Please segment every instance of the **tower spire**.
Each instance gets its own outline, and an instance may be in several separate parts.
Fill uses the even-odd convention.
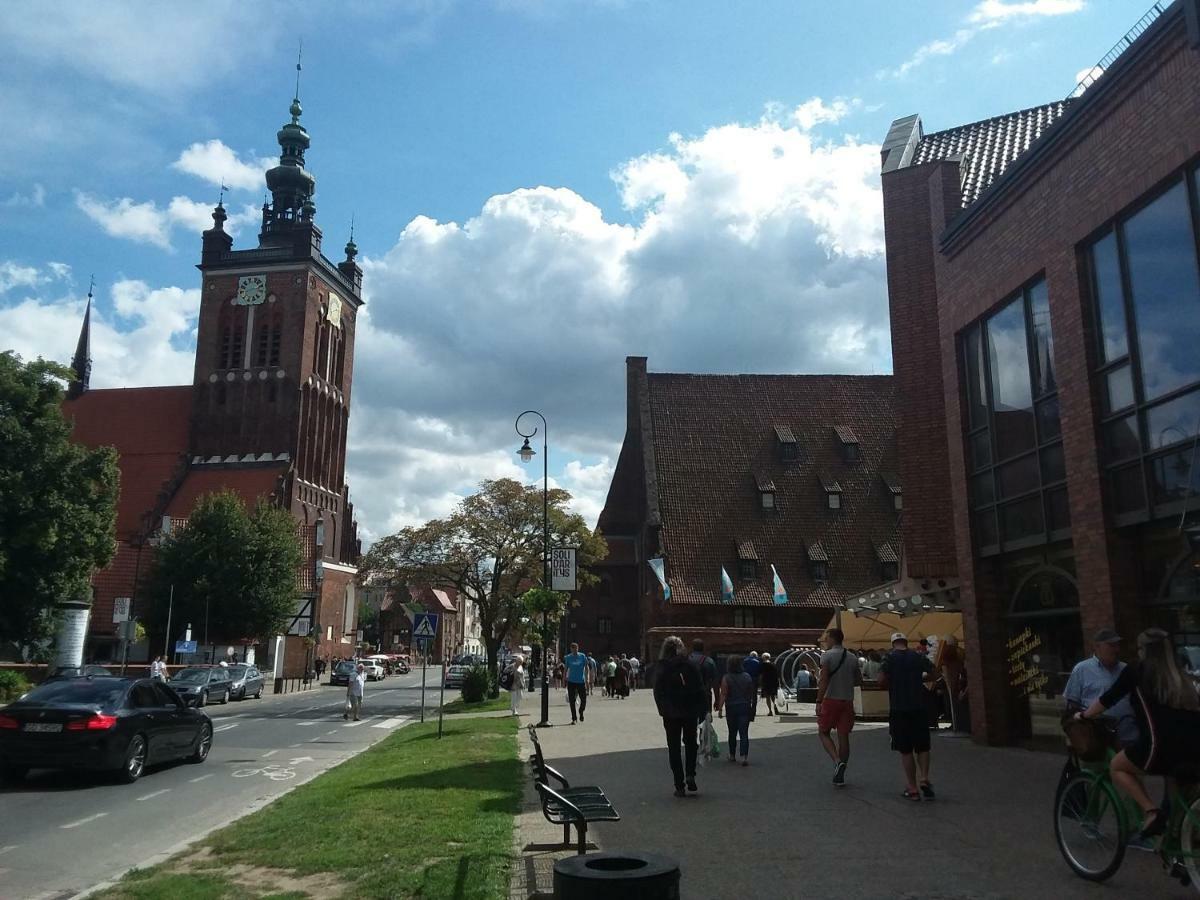
[[[264,212],[263,230],[260,236],[260,247],[290,240],[289,234],[301,226],[313,225],[316,208],[312,198],[315,192],[315,178],[304,167],[304,156],[310,145],[310,138],[300,119],[303,111],[299,98],[300,76],[302,69],[302,42],[297,54],[295,91],[289,110],[291,120],[280,128],[277,134],[280,151],[279,164],[266,172],[266,182],[272,196],[271,210]]]
[[[71,366],[75,376],[68,386],[68,398],[75,399],[88,390],[90,383],[91,361],[90,350],[90,312],[93,298],[94,276],[90,280],[84,319],[76,349]]]

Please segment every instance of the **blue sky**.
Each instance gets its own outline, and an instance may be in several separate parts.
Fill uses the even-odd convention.
[[[337,256],[352,217],[367,274],[368,318],[360,338],[348,473],[367,538],[442,512],[479,478],[523,474],[513,458],[512,416],[536,405],[552,420],[554,474],[591,517],[600,507],[623,432],[624,355],[649,354],[651,371],[890,371],[878,188],[878,147],[892,118],[918,111],[928,132],[1060,98],[1144,12],[1148,0],[988,0],[959,3],[680,2],[625,0],[361,0],[336,4],[38,4],[38,13],[0,20],[0,350],[69,357],[90,273],[97,278],[96,385],[109,386],[189,381],[198,284],[198,236],[224,177],[241,247],[254,239],[251,207],[262,203],[262,173],[292,94],[297,39],[304,39],[301,97],[327,252]]]

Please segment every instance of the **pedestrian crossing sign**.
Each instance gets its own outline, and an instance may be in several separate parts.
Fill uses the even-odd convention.
[[[438,621],[438,615],[431,613],[418,613],[415,617],[413,631],[413,637],[419,641],[426,640],[431,640],[436,636]]]

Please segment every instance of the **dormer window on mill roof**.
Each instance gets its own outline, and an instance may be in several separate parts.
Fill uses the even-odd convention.
[[[776,488],[772,479],[762,474],[755,475],[756,484],[760,497],[760,502],[762,510],[766,513],[772,513],[776,511]]]
[[[827,501],[827,505],[830,510],[838,510],[842,509],[843,488],[837,480],[826,475],[822,475],[821,480],[822,486],[826,494]]]
[[[785,425],[775,425],[774,429],[776,434],[780,460],[787,463],[799,461],[799,450],[798,443],[790,427]]]
[[[856,463],[860,458],[860,449],[858,437],[850,426],[844,425],[836,425],[834,430],[842,446],[843,460],[848,463]]]

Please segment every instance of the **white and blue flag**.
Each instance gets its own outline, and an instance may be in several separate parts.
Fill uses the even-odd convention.
[[[788,596],[780,577],[772,563],[771,568],[773,576],[773,597],[775,605],[783,605],[788,603]]]
[[[662,558],[652,558],[647,561],[655,574],[663,589],[663,596],[664,602],[669,602],[671,597],[671,591],[665,576],[665,560]]]
[[[721,568],[721,593],[722,603],[728,604],[733,602],[734,596],[734,586],[730,577],[723,566]]]

